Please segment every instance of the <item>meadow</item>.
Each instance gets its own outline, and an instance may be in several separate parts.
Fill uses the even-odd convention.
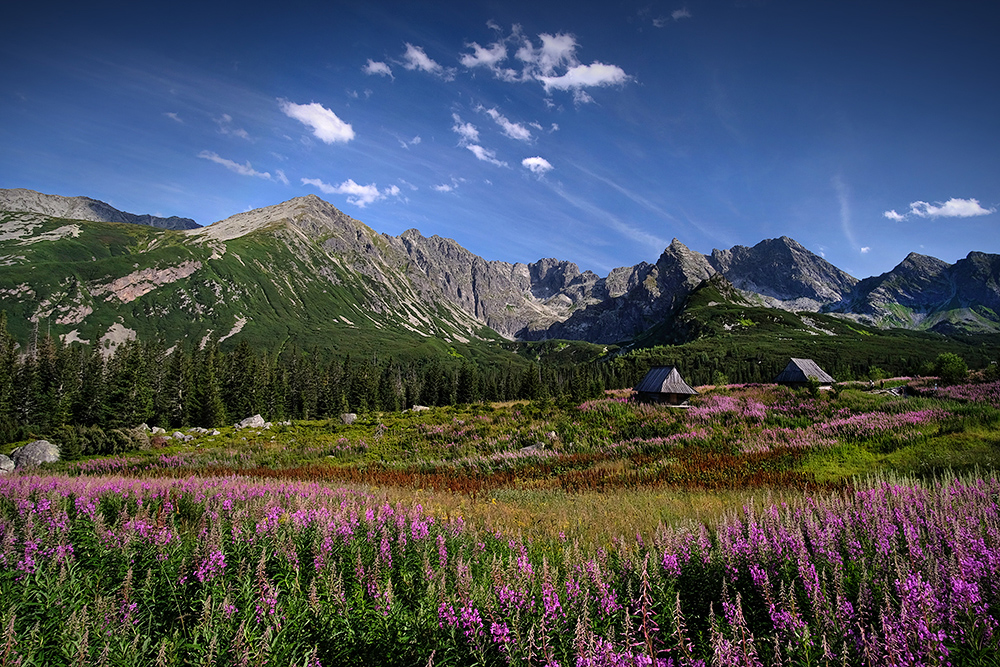
[[[578,665],[996,665],[1000,639],[1000,483],[994,472],[1000,447],[1000,383],[940,387],[899,379],[884,386],[910,385],[905,397],[846,385],[822,392],[763,385],[733,385],[705,390],[685,409],[636,404],[623,392],[578,404],[543,401],[444,407],[416,412],[364,414],[350,426],[334,419],[194,435],[190,442],[154,437],[149,450],[108,457],[84,457],[0,478],[0,665]]]

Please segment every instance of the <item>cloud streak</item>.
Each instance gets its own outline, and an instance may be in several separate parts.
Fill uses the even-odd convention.
[[[496,158],[496,154],[494,150],[487,149],[480,145],[476,144],[470,144],[465,147],[472,152],[480,161],[484,161],[496,165],[496,166],[507,167],[507,163]]]
[[[406,49],[403,55],[403,67],[408,70],[419,70],[442,78],[446,80],[450,80],[454,78],[454,70],[451,68],[446,68],[429,57],[421,47],[406,43],[405,45]]]
[[[220,156],[216,153],[211,151],[203,150],[196,156],[223,166],[229,170],[241,175],[259,178],[266,180],[273,180],[269,172],[260,172],[253,169],[249,160],[245,164],[241,164],[229,159]],[[284,179],[284,173],[279,171],[278,181]]]
[[[486,109],[480,105],[479,110],[485,113],[492,118],[507,137],[521,141],[529,141],[533,138],[531,132],[523,125],[511,121],[502,114],[495,108]]]

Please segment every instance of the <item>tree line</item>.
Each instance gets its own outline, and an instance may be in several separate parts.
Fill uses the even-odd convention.
[[[215,341],[191,348],[180,344],[169,349],[159,342],[125,341],[112,352],[92,344],[63,345],[51,335],[38,336],[22,350],[7,330],[6,317],[0,313],[0,436],[10,441],[52,431],[64,425],[118,429],[144,424],[166,428],[225,426],[257,413],[270,420],[329,418],[347,412],[394,411],[420,405],[435,406],[492,401],[552,398],[580,401],[602,394],[606,380],[596,366],[558,367],[516,359],[504,364],[480,365],[468,360],[432,358],[414,362],[359,357],[327,358],[318,350],[305,351],[294,348],[278,353],[256,350],[243,341],[226,353]]]

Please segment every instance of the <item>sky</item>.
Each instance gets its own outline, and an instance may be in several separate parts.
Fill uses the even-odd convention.
[[[620,0],[616,2],[485,1],[276,3],[96,2],[17,3],[6,9],[0,51],[0,187],[97,198],[130,213],[190,217],[202,224],[313,193],[379,232],[397,235],[410,228],[453,239],[484,259],[526,263],[553,256],[605,276],[613,268],[655,261],[674,237],[700,253],[787,235],[859,279],[888,271],[913,251],[954,263],[972,251],[1000,252],[1000,3],[982,1]]]

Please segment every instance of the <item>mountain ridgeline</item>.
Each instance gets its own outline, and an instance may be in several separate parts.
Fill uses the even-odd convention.
[[[729,303],[787,313],[834,315],[849,324],[959,334],[996,333],[1000,327],[1000,255],[975,252],[953,264],[912,253],[889,273],[859,281],[785,236],[701,255],[675,239],[654,262],[619,268],[602,277],[566,261],[545,258],[530,264],[483,260],[449,238],[425,237],[412,228],[398,236],[380,234],[313,195],[236,215],[203,228],[184,218],[157,218],[122,213],[97,200],[43,195],[26,190],[0,190],[0,309],[7,311],[11,332],[23,343],[41,327],[64,342],[90,342],[110,350],[128,339],[158,339],[165,343],[240,340],[271,349],[290,344],[356,354],[420,355],[425,352],[483,355],[483,342],[573,340],[605,346],[678,342],[678,332],[700,330],[680,315],[697,289],[710,280]]]

